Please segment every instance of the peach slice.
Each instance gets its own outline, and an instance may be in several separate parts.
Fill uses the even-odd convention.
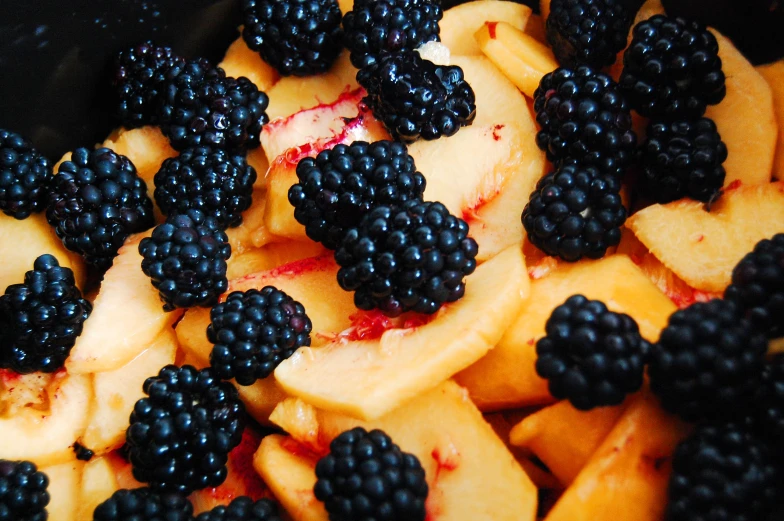
[[[542,20],[546,21],[549,16],[550,10],[550,6],[551,0],[539,0],[540,14]]]
[[[266,91],[272,87],[280,78],[276,70],[270,65],[265,62],[258,53],[250,49],[241,36],[229,46],[223,59],[218,66],[224,69],[226,75],[234,78],[245,77],[252,81],[261,91]]]
[[[779,180],[784,180],[784,59],[773,63],[756,67],[757,71],[766,79],[773,95],[774,107],[774,111],[778,126],[778,136],[773,172],[774,177]]]
[[[114,494],[119,488],[114,469],[109,460],[109,459],[102,457],[92,459],[84,465],[79,494],[72,496],[79,501],[77,520],[85,521],[92,518],[95,508]]]
[[[242,213],[242,222],[236,227],[227,229],[226,231],[232,254],[227,263],[227,271],[232,271],[232,264],[236,262],[236,258],[244,253],[261,247],[272,241],[274,237],[267,229],[264,222],[266,203],[266,192],[263,188],[255,187],[252,193],[252,206]]]
[[[72,461],[39,469],[49,477],[48,491],[50,495],[50,501],[46,508],[50,521],[84,521],[92,518],[92,511],[89,517],[79,516],[81,499],[80,494],[80,483],[85,464],[80,461]]]
[[[478,56],[482,54],[481,50],[473,38],[473,34],[486,22],[498,21],[507,23],[516,28],[521,29],[525,27],[532,12],[528,6],[509,1],[487,0],[475,0],[451,8],[445,11],[443,19],[439,22],[441,42],[449,48],[452,54],[459,55],[473,55]]]
[[[529,18],[523,29],[524,32],[543,44],[547,44],[545,25],[545,20],[541,15],[532,14]]]
[[[254,273],[270,270],[276,267],[307,258],[323,255],[328,252],[321,244],[310,241],[286,241],[266,244],[259,248],[250,250],[230,258],[228,264],[227,276],[229,280],[242,277]]]

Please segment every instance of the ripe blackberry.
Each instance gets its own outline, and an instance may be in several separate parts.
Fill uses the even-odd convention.
[[[193,506],[187,498],[179,494],[171,493],[159,494],[148,488],[139,488],[135,489],[122,489],[114,492],[112,496],[99,505],[94,512],[93,521],[192,521]]]
[[[357,141],[349,145],[340,144],[329,150],[322,151],[314,158],[304,158],[298,163],[296,171],[299,181],[289,191],[289,201],[294,207],[294,218],[305,227],[308,237],[334,250],[338,248],[348,228],[357,226],[362,216],[378,205],[399,205],[409,200],[422,198],[426,183],[424,176],[416,170],[414,161],[403,144],[385,140],[372,143]]]
[[[206,147],[198,147],[184,149],[179,155],[165,160],[154,178],[155,189],[154,196],[159,207],[165,215],[183,213],[191,209],[199,210],[216,219],[222,228],[239,225],[242,221],[242,212],[251,207],[252,199],[253,185],[257,178],[256,170],[248,164],[244,155]]]
[[[745,256],[733,270],[732,282],[725,292],[725,298],[735,303],[756,328],[766,332],[770,338],[784,337],[784,233],[780,233],[769,239],[765,239],[757,243],[753,251]]]
[[[609,173],[619,174],[633,159],[636,143],[636,136],[632,128],[630,109],[625,97],[611,77],[585,66],[574,69],[560,68],[544,76],[534,94],[534,107],[537,121],[541,128],[536,137],[537,146],[546,152],[548,159],[557,164],[566,159],[574,160],[585,164],[599,167]]]
[[[157,226],[150,237],[142,239],[139,245],[139,251],[143,258],[142,263],[142,271],[151,278],[152,285],[158,290],[166,311],[197,306],[207,307],[216,304],[218,297],[228,288],[227,273],[227,260],[231,254],[228,238],[215,219],[197,210],[189,210],[184,214],[176,214],[168,217],[165,223]]]
[[[273,501],[269,499],[261,499],[255,502],[250,498],[246,496],[242,496],[234,499],[226,506],[218,506],[207,512],[203,512],[195,518],[195,521],[283,521],[278,512],[278,505]]]
[[[775,455],[780,462],[784,462],[784,448],[780,442],[784,437],[784,353],[778,353],[766,361],[756,399],[753,401],[754,407],[754,422],[759,435],[770,442],[771,449],[775,451]]]
[[[283,76],[308,76],[326,72],[336,60],[342,49],[341,12],[337,0],[287,0],[283,1],[261,0],[243,0],[242,5],[244,20],[243,37],[249,48],[256,51]]]
[[[49,201],[46,212],[47,220],[68,249],[82,255],[86,262],[100,270],[106,270],[111,266],[119,248],[131,234],[143,231],[154,225],[153,204],[147,193],[146,183],[139,177],[133,164],[126,156],[120,155],[107,148],[96,149],[78,148],[72,152],[70,160],[62,162],[50,185]]]
[[[661,119],[694,119],[703,116],[707,106],[719,103],[726,94],[725,79],[715,37],[701,24],[695,21],[678,18],[673,19],[663,15],[656,15],[634,26],[632,42],[624,53],[624,68],[619,80],[620,87],[627,96],[632,107],[643,116]]]
[[[5,214],[21,220],[44,209],[46,204],[47,187],[52,177],[52,168],[47,159],[36,150],[28,141],[18,134],[0,128],[0,208]]]
[[[0,521],[45,521],[48,517],[46,507],[51,499],[47,489],[49,482],[48,477],[37,469],[36,465],[27,461],[14,461],[0,460]]]
[[[737,307],[730,301],[716,299],[705,303],[696,303],[671,315],[667,327],[662,331],[659,341],[653,347],[649,363],[649,374],[652,391],[659,397],[664,408],[690,421],[736,419],[744,416],[760,382],[767,345],[765,335],[754,330],[749,322],[742,318]]]
[[[596,167],[572,163],[565,164],[539,181],[522,213],[521,219],[530,242],[547,254],[573,263],[583,257],[595,259],[603,257],[608,248],[619,244],[621,236],[620,227],[625,221],[627,214],[620,197],[621,183],[615,175],[603,173]]]
[[[312,324],[302,304],[294,300],[285,293],[271,286],[267,286],[260,290],[250,289],[244,292],[231,292],[225,301],[212,307],[210,314],[211,322],[207,329],[208,340],[214,344],[210,357],[210,363],[216,375],[223,379],[235,379],[241,385],[251,385],[257,380],[269,376],[280,363],[291,356],[300,346],[310,346]]]
[[[396,139],[406,142],[412,142],[420,138],[431,140],[454,135],[461,127],[472,124],[476,114],[475,95],[470,85],[465,81],[462,69],[457,66],[440,66],[423,59],[414,50],[386,55],[373,64],[360,70],[357,74],[357,81],[368,91],[363,101]]]
[[[4,342],[0,354],[0,366],[24,374],[40,371],[50,373],[62,367],[92,310],[92,305],[82,297],[80,290],[76,287],[73,272],[69,268],[61,267],[54,256],[45,254],[35,260],[33,269],[25,274],[24,283],[9,286],[0,298],[0,313],[2,317]]]
[[[244,407],[234,386],[219,379],[209,368],[200,370],[188,365],[180,367],[167,364],[156,376],[147,378],[143,385],[143,391],[148,396],[137,401],[130,417],[130,425],[126,432],[126,444],[135,479],[148,484],[155,491],[187,494],[191,491],[220,485],[226,479],[228,454],[240,442],[244,425]]]
[[[377,206],[362,218],[358,227],[348,231],[340,247],[335,253],[335,260],[339,264],[338,283],[345,290],[355,292],[354,301],[358,309],[369,310],[378,308],[385,314],[393,317],[407,311],[429,314],[435,313],[444,303],[456,301],[466,292],[464,278],[476,269],[477,242],[468,237],[468,225],[461,219],[451,215],[442,203],[411,200],[400,207]]]
[[[365,431],[361,426],[340,434],[331,442],[329,454],[318,461],[315,469],[317,480],[314,489],[315,497],[324,503],[330,519],[336,521],[359,521],[377,519],[392,521],[425,521],[425,502],[428,492],[424,469],[416,456],[401,451],[382,430]]]

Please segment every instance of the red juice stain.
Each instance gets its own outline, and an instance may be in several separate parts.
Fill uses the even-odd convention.
[[[502,139],[500,133],[500,131],[506,126],[502,124],[498,124],[493,127],[493,138],[495,141],[499,141]]]
[[[266,485],[253,467],[253,457],[261,442],[261,436],[251,428],[246,428],[243,432],[241,443],[230,452],[228,465],[229,469],[229,477],[222,485],[204,491],[210,496],[218,500],[229,500],[245,494],[255,500],[272,496]]]
[[[281,447],[291,454],[297,457],[309,460],[315,465],[315,463],[324,456],[314,451],[309,447],[288,436],[281,441]]]
[[[488,29],[489,33],[491,39],[496,39],[496,34],[497,22],[487,22]]]
[[[399,317],[391,318],[386,316],[378,310],[371,311],[359,311],[353,314],[349,317],[351,321],[352,325],[340,334],[339,338],[347,341],[370,340],[378,339],[387,331],[395,329],[411,330],[424,325],[432,321],[437,314],[431,315],[425,315],[413,312],[404,314]],[[447,308],[445,304],[441,309]]]
[[[739,179],[732,181],[726,188],[724,192],[734,190],[738,188],[742,185],[742,181]]]
[[[6,384],[17,381],[21,378],[21,374],[18,373],[9,369],[0,369],[0,381]]]

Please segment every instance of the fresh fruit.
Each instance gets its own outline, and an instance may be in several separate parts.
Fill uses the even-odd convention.
[[[154,520],[161,519],[168,521],[189,521],[193,519],[192,514],[193,508],[190,502],[184,496],[174,493],[159,494],[148,488],[120,489],[97,507],[94,513],[94,521],[132,521],[150,518]]]
[[[34,148],[31,143],[18,134],[0,128],[0,211],[19,220],[27,218],[30,214],[42,211],[46,204],[46,190],[52,176],[52,170],[49,161]]]
[[[784,59],[783,59],[770,64],[759,66],[756,69],[766,80],[773,96],[774,114],[778,129],[775,157],[773,165],[773,177],[779,180],[784,180]]]
[[[287,241],[264,244],[261,248],[250,249],[238,255],[232,255],[228,262],[227,279],[232,280],[258,272],[270,270],[288,263],[325,254],[326,250],[322,245],[309,241]],[[232,244],[232,252],[236,251],[234,244]],[[230,245],[232,239],[230,234]]]
[[[46,508],[50,501],[50,495],[47,490],[49,483],[49,478],[37,469],[36,465],[28,461],[16,461],[0,460],[0,513],[3,519],[18,521],[43,521],[47,519]]]
[[[229,46],[223,60],[217,65],[225,71],[227,76],[237,78],[242,77],[246,77],[254,83],[260,91],[266,91],[276,83],[280,77],[276,70],[262,59],[258,53],[250,49],[241,36]]]
[[[453,55],[472,56],[481,56],[483,51],[472,36],[488,22],[502,22],[518,30],[525,28],[532,14],[531,7],[510,1],[496,0],[474,0],[453,7],[445,11],[443,19],[439,22],[441,43],[448,47]]]
[[[268,90],[267,94],[270,99],[270,104],[266,111],[269,117],[273,121],[278,118],[286,118],[302,110],[312,108],[322,104],[329,104],[338,99],[342,93],[355,89],[358,85],[353,77],[344,78],[340,74],[337,66],[342,62],[338,62],[329,72],[315,76],[303,78],[297,77],[284,77]]]
[[[639,7],[635,15],[627,36],[626,47],[618,53],[615,62],[610,68],[610,75],[618,82],[623,70],[625,52],[631,44],[634,36],[634,30],[639,23],[643,22],[656,15],[666,15],[666,13],[661,0],[645,0]],[[549,6],[549,0],[543,0],[542,3],[547,1]]]
[[[769,444],[774,452],[774,456],[780,460],[784,452],[781,447],[776,441],[784,432],[784,399],[784,355],[781,351],[775,352],[772,345],[770,351],[775,353],[768,357],[763,372],[758,397],[755,401],[752,416],[756,425],[756,432],[771,443]]]
[[[51,499],[47,507],[48,519],[55,521],[83,521],[83,518],[77,517],[80,498],[80,484],[84,463],[79,461],[74,461],[41,468],[41,472],[45,473],[49,479],[49,492]],[[18,521],[25,521],[24,518]]]
[[[115,476],[114,470],[111,464],[107,458],[96,458],[84,464],[78,496],[78,513],[74,520],[81,521],[91,520],[97,506],[110,498],[113,494],[119,490],[119,485]]]
[[[217,506],[210,511],[199,514],[196,518],[196,521],[282,521],[278,514],[278,507],[277,503],[269,499],[262,499],[255,501],[248,497],[238,497],[232,500],[228,505],[223,505]]]

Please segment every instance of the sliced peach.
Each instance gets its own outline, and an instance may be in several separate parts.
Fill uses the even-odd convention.
[[[529,18],[523,30],[524,32],[543,44],[547,44],[545,26],[545,20],[541,15],[532,14]]]
[[[549,16],[550,12],[550,6],[551,0],[539,0],[540,13],[541,17],[545,22]]]
[[[269,243],[259,248],[246,251],[238,255],[233,254],[228,263],[227,276],[230,280],[258,272],[270,270],[276,267],[296,261],[325,254],[326,250],[321,244],[310,241],[296,241],[286,240],[282,242]]]
[[[232,271],[232,267],[238,256],[261,247],[272,241],[274,237],[267,229],[264,222],[266,203],[266,191],[257,187],[252,192],[252,205],[242,215],[242,223],[236,227],[227,229],[226,233],[231,247],[231,256],[227,262],[227,271]]]
[[[82,471],[85,465],[82,461],[71,461],[46,467],[40,469],[49,479],[48,491],[50,496],[50,501],[46,508],[50,521],[83,521],[92,517],[92,511],[89,517],[82,517],[78,515],[80,511],[80,482],[82,478]]]
[[[784,180],[784,59],[773,63],[756,67],[757,71],[765,78],[772,92],[774,104],[774,113],[777,121],[778,129],[778,136],[773,171],[774,177],[779,180]]]
[[[254,168],[257,174],[256,180],[254,184],[254,189],[264,189],[266,185],[266,174],[269,168],[269,163],[262,147],[258,147],[248,151],[246,157],[248,164]]]
[[[510,1],[484,0],[475,0],[447,9],[444,13],[443,19],[439,22],[441,42],[449,48],[452,54],[459,55],[473,55],[478,56],[482,53],[472,36],[485,22],[505,22],[518,29],[523,29],[532,13],[530,7]]]
[[[74,496],[74,500],[78,499],[79,503],[77,520],[84,521],[91,519],[96,507],[113,495],[119,488],[114,469],[109,459],[102,457],[95,457],[85,464],[83,469],[79,494]]]
[[[229,46],[223,59],[218,66],[224,69],[226,75],[234,78],[245,77],[252,81],[261,91],[266,91],[276,83],[280,77],[276,70],[262,59],[258,52],[250,50],[242,37],[239,37]]]

